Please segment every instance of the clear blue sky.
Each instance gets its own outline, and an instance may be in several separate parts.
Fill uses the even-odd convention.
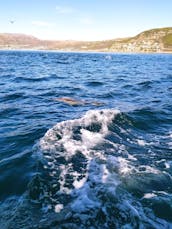
[[[137,35],[139,32],[153,28],[168,27],[172,27],[172,0],[62,0],[1,0],[0,7],[0,33],[8,32],[11,33],[21,33],[33,35],[42,39],[88,40],[100,40]]]

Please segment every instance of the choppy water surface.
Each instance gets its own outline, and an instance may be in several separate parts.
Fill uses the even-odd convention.
[[[0,58],[0,190],[0,229],[41,228],[70,228],[93,229],[120,228],[161,228],[172,228],[172,65],[172,55],[163,54],[151,55],[136,55],[72,53],[0,51]],[[61,97],[69,97],[81,101],[78,105],[72,106],[58,99]]]

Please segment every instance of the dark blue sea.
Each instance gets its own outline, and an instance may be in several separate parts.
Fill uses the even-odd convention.
[[[100,53],[71,53],[27,51],[0,51],[0,229],[172,229],[172,54],[122,54]]]

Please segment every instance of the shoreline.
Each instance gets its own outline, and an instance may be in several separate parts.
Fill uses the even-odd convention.
[[[172,51],[166,52],[168,51],[156,52],[122,52],[124,51],[118,52],[107,51],[99,50],[67,50],[53,49],[55,50],[47,49],[33,49],[35,48],[27,49],[21,49],[23,48],[16,49],[10,48],[8,49],[4,48],[0,48],[0,51],[12,51],[10,52],[14,51],[23,52],[21,51],[26,52],[49,52],[66,53],[94,53],[111,54],[124,54],[131,55],[129,54],[133,55],[142,54],[172,54]]]

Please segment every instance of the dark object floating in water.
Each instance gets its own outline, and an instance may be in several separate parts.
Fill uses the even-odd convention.
[[[58,97],[60,98],[56,98],[53,100],[65,103],[72,106],[78,106],[82,105],[81,106],[89,104],[96,106],[100,106],[104,105],[104,103],[95,101],[89,101],[91,102],[87,101],[77,100],[73,98],[69,97]]]

